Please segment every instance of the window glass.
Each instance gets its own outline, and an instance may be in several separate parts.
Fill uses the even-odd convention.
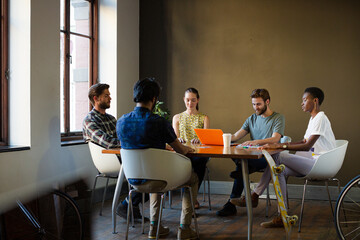
[[[82,0],[61,0],[60,47],[60,77],[61,97],[60,101],[61,107],[61,116],[60,120],[61,126],[62,140],[75,139],[81,139],[82,125],[82,121],[91,108],[87,96],[89,86],[96,82],[97,74],[97,59],[93,56],[97,56],[97,47],[95,43],[98,34],[92,30],[97,28],[97,9],[95,0],[90,1]]]
[[[9,140],[8,138],[9,134],[8,131],[9,127],[8,118],[9,114],[8,113],[8,72],[9,74],[8,65],[8,6],[8,0],[0,0],[0,11],[1,15],[0,28],[0,145],[8,145]]]
[[[60,104],[60,114],[61,118],[60,120],[61,124],[60,129],[61,127],[61,132],[64,133],[65,131],[64,126],[65,118],[64,109],[65,99],[64,90],[65,72],[64,74],[65,68],[65,50],[64,52],[65,45],[64,47],[65,41],[65,34],[61,32],[60,33],[60,97],[61,95]]]
[[[82,121],[88,112],[89,110],[89,104],[87,95],[89,86],[89,39],[87,38],[76,36],[70,36],[70,53],[71,57],[70,62],[70,124],[70,131],[82,131]]]
[[[65,12],[65,1],[60,1],[60,8],[61,12],[60,17],[60,28],[61,30],[65,30],[65,18],[63,13]]]
[[[70,3],[70,30],[71,32],[80,34],[89,35],[90,32],[89,29],[90,4],[88,1],[82,0],[71,0]]]

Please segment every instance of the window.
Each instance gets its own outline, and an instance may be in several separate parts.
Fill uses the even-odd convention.
[[[82,139],[82,121],[90,109],[90,105],[87,94],[90,86],[96,83],[97,79],[98,66],[97,45],[97,0],[61,0],[60,37],[60,60],[61,106],[61,120],[60,118],[62,140],[65,141],[69,140]]]
[[[8,78],[8,21],[8,0],[0,0],[1,23],[0,24],[0,36],[1,34],[0,41],[0,75],[1,80],[0,85],[0,115],[1,113],[0,122],[0,145],[5,146],[3,145],[8,145],[8,126],[9,128],[8,121]]]

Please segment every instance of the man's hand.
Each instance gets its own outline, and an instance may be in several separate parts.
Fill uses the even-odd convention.
[[[174,149],[168,144],[166,144],[166,148],[165,149],[170,151],[174,151]]]
[[[247,141],[242,143],[241,146],[254,146],[259,145],[258,141],[256,140],[252,140],[254,141]]]
[[[184,146],[185,150],[186,153],[184,153],[185,156],[188,152],[189,153],[196,151],[192,148],[187,146]]]
[[[180,143],[178,139],[175,139],[175,141],[171,143],[168,144],[178,153],[185,155],[190,152],[192,152],[195,150],[190,147],[186,146],[181,143]]]
[[[201,143],[199,139],[194,138],[194,139],[191,140],[191,143],[194,144],[200,144]]]

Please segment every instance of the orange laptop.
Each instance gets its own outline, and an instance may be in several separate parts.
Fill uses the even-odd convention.
[[[200,140],[202,144],[211,145],[223,145],[223,131],[220,129],[194,129],[195,132]]]

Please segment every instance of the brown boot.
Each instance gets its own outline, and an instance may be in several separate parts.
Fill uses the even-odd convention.
[[[156,238],[157,230],[157,223],[156,225],[150,224],[150,228],[148,236],[149,239],[154,239]],[[160,224],[159,232],[159,236],[163,236],[169,234],[170,231],[168,227],[164,227],[161,225]]]
[[[268,228],[275,228],[284,227],[281,216],[278,216],[274,217],[271,221],[265,222],[260,223],[261,227]]]
[[[244,196],[243,196],[239,199],[231,199],[230,202],[235,205],[238,206],[242,207],[246,207],[246,200]],[[252,207],[255,208],[259,205],[258,204],[259,195],[257,195],[254,191],[251,195]]]

